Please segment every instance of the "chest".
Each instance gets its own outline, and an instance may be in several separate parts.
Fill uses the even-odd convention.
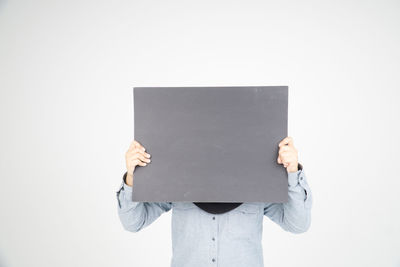
[[[191,202],[173,202],[172,207],[172,221],[171,223],[173,239],[182,238],[200,240],[202,237],[207,238],[217,238],[221,240],[243,239],[256,238],[261,236],[262,231],[263,209],[263,203],[252,202],[250,203],[244,203],[232,210],[228,212],[220,214],[214,214],[208,213],[201,209]]]

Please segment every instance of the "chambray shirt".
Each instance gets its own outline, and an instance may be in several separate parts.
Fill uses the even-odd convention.
[[[296,172],[288,174],[288,203],[280,203],[247,202],[228,212],[221,214],[212,214],[204,211],[191,202],[132,202],[132,188],[123,182],[117,193],[119,218],[124,228],[131,232],[137,232],[149,225],[165,212],[172,210],[172,220],[171,224],[172,234],[172,257],[170,267],[260,267],[264,266],[263,261],[262,237],[263,219],[266,216],[286,231],[293,233],[303,233],[310,227],[311,215],[312,197],[303,168]]]

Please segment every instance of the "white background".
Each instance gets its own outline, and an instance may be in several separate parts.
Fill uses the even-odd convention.
[[[210,1],[4,1],[0,2],[0,218],[0,266],[59,266],[169,266],[171,254],[170,212],[163,215],[149,227],[137,233],[124,232],[118,218],[115,194],[125,170],[124,154],[133,137],[132,86],[176,86],[289,85],[289,134],[293,138],[314,196],[311,227],[308,232],[298,235],[285,232],[265,217],[263,240],[265,266],[400,266],[400,220],[399,129],[400,25],[400,1]]]

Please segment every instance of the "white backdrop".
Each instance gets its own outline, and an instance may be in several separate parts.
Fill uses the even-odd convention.
[[[400,10],[400,1],[252,1],[87,1],[4,1],[0,2],[0,168],[0,266],[59,266],[169,266],[171,254],[170,212],[163,215],[150,226],[137,233],[124,232],[118,218],[115,192],[119,187],[125,166],[124,154],[133,137],[132,86],[182,86],[289,85],[289,134],[293,138],[314,196],[311,228],[304,234],[296,235],[285,232],[265,217],[263,240],[265,266],[400,266],[400,195],[399,142]]]

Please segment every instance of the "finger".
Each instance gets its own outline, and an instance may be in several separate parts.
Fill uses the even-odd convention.
[[[288,161],[283,161],[283,165],[285,166],[294,164],[295,161],[294,160],[290,160]]]
[[[143,150],[144,147],[137,141],[135,140],[133,140],[132,143],[131,143],[129,148],[128,151],[131,151],[135,149],[139,149]]]
[[[285,156],[280,156],[282,162],[285,163],[292,162],[296,160],[297,159],[293,156],[291,155],[287,155]]]
[[[277,160],[278,163],[281,164],[282,164],[282,161],[280,157],[278,157]]]
[[[150,157],[150,154],[149,154],[142,149],[137,147],[134,148],[129,150],[125,153],[132,155],[137,154],[135,153],[140,153],[147,157]]]
[[[140,153],[136,153],[134,156],[134,158],[140,159],[142,162],[147,162],[148,164],[151,160],[150,159],[145,157],[144,155]]]
[[[136,148],[137,144],[137,142],[138,141],[134,140],[130,143],[129,150],[134,150],[132,149]]]
[[[297,160],[293,157],[282,157],[281,160],[283,164],[288,164],[295,161]]]
[[[135,147],[143,150],[144,152],[145,150],[145,149],[143,145],[138,142],[139,141],[134,140],[135,144]]]
[[[284,166],[288,164],[288,161],[283,159],[282,158],[282,163]]]
[[[293,147],[287,146],[284,146],[280,147],[278,154],[279,153],[280,154],[286,151],[290,151],[293,150]]]
[[[140,162],[136,165],[143,166],[141,167],[147,166],[147,163],[139,161]]]
[[[133,150],[128,152],[128,153],[133,154],[139,153],[143,155],[148,158],[152,157],[151,156],[150,154],[146,152],[141,149],[137,148],[136,148]]]
[[[131,162],[137,160],[139,160],[143,162],[148,162],[149,159],[146,158],[142,155],[138,153],[137,153],[133,155],[132,155],[130,159],[129,159]]]
[[[133,162],[134,165],[137,166],[145,166],[148,164],[145,162],[143,162],[138,159],[135,159]]]
[[[284,158],[290,158],[295,156],[295,153],[292,151],[286,151],[279,153],[279,155],[283,161]]]
[[[293,144],[293,138],[289,136],[285,138],[279,143],[279,145],[277,146],[281,147],[285,145],[287,145],[292,146]]]

